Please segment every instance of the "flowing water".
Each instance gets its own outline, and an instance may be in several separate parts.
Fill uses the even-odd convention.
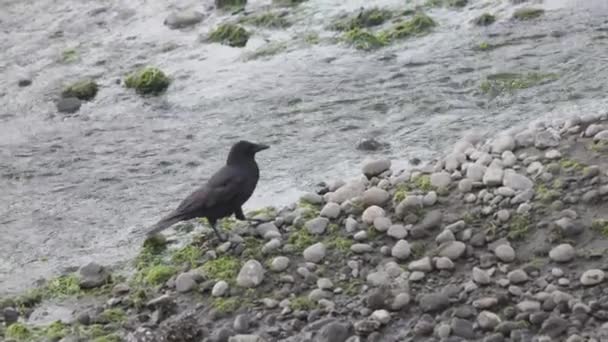
[[[272,148],[258,155],[262,178],[247,208],[287,204],[320,181],[357,176],[362,160],[370,155],[354,148],[358,140],[369,136],[390,144],[390,148],[373,153],[396,160],[427,159],[450,146],[466,131],[474,130],[488,135],[541,117],[560,118],[572,114],[593,114],[606,109],[604,100],[608,75],[608,2],[601,0],[549,0],[514,6],[510,1],[472,0],[465,9],[432,8],[426,12],[439,24],[429,35],[405,40],[373,52],[360,52],[334,39],[339,34],[326,28],[335,16],[375,5],[403,12],[404,0],[350,1],[311,0],[289,11],[293,27],[277,30],[257,29],[244,50],[201,41],[201,37],[229,16],[211,10],[212,1],[176,1],[172,6],[162,1],[0,0],[0,293],[16,292],[40,277],[48,277],[91,260],[117,266],[134,255],[141,244],[140,230],[160,218],[223,163],[230,144],[243,138],[272,144]],[[174,79],[166,94],[156,98],[142,98],[118,84],[124,75],[143,65],[157,65]],[[556,74],[557,78],[532,87],[494,97],[479,91],[485,76],[503,72]],[[98,96],[73,115],[58,114],[54,103],[63,85],[85,76],[95,78],[100,85]],[[171,30],[162,23],[172,11],[191,7],[207,14],[203,22],[189,29]],[[245,56],[268,41],[287,42],[287,49],[273,56],[249,60]],[[543,17],[525,23],[510,19],[514,10],[527,4],[547,10]],[[470,22],[485,11],[497,14],[497,23],[481,29]],[[262,11],[271,1],[250,1],[247,11]],[[501,46],[488,52],[475,49],[483,41]],[[303,38],[313,32],[319,34],[320,44],[307,44]],[[30,87],[18,87],[19,79],[32,79]]]

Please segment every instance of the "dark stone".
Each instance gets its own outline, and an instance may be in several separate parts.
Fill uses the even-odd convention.
[[[73,97],[69,97],[67,98],[61,98],[56,104],[57,109],[60,113],[64,113],[69,114],[75,113],[80,109],[82,102],[82,101],[77,98]]]
[[[453,335],[462,337],[468,340],[473,340],[477,337],[473,329],[473,323],[467,320],[459,318],[453,318],[451,324],[452,333]]]
[[[18,82],[18,86],[21,87],[27,87],[31,85],[32,84],[32,80],[28,79],[20,79]]]
[[[499,333],[496,333],[485,337],[483,341],[484,342],[502,342],[505,340],[503,335]]]
[[[453,314],[455,318],[456,317],[464,319],[471,318],[475,316],[476,314],[476,309],[469,305],[462,305],[455,309]]]
[[[381,149],[386,148],[390,145],[388,144],[379,142],[373,138],[368,138],[360,140],[357,144],[356,148],[357,150],[366,151],[376,151]]]
[[[315,341],[322,342],[344,342],[351,334],[351,326],[348,324],[335,321],[324,326],[319,332],[317,337]]]
[[[366,299],[366,303],[368,308],[372,310],[387,309],[389,300],[389,292],[385,289],[380,288],[372,290],[368,297]]]
[[[230,329],[224,327],[214,331],[210,337],[210,342],[228,342],[229,338],[235,335],[235,333]]]
[[[89,313],[87,312],[82,312],[77,316],[76,320],[81,324],[86,326],[87,325],[91,324],[91,318]]]
[[[2,312],[4,317],[4,321],[6,325],[7,326],[8,326],[18,321],[19,316],[19,312],[15,309],[11,307],[6,307],[8,308],[4,308]]]
[[[84,289],[89,289],[98,287],[104,285],[110,281],[110,275],[108,271],[102,266],[94,262],[91,262],[86,265],[80,268],[79,272],[80,276],[79,286]]]
[[[414,330],[415,335],[420,336],[427,336],[432,334],[434,329],[435,323],[433,319],[430,315],[426,314],[425,313],[415,325],[413,330]]]
[[[513,330],[524,329],[527,327],[527,326],[526,322],[520,321],[505,321],[501,323],[495,328],[495,331],[503,334],[504,335],[510,335],[510,334]]]
[[[450,305],[449,298],[445,293],[442,292],[438,293],[434,293],[422,295],[419,300],[419,304],[423,312],[434,312],[441,311],[445,309]]]
[[[537,325],[537,326],[542,324],[549,316],[550,315],[548,312],[544,312],[540,311],[542,312],[537,312],[530,314],[529,319],[532,324]]]

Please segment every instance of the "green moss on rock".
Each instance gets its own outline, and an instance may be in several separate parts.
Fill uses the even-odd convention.
[[[127,317],[126,313],[120,308],[110,308],[112,309],[107,309],[105,310],[100,314],[101,318],[113,323],[121,323],[125,321],[126,321]]]
[[[176,274],[177,270],[175,267],[167,265],[155,265],[147,268],[143,270],[141,276],[145,283],[152,285],[159,285],[169,280],[172,276]]]
[[[480,88],[482,92],[497,95],[504,92],[515,92],[513,91],[529,88],[541,84],[548,81],[556,80],[558,76],[552,73],[546,74],[533,72],[525,74],[511,73],[502,73],[490,75],[481,83]]]
[[[591,229],[606,238],[608,238],[608,220],[602,219],[597,219],[599,220],[594,220],[591,225]]]
[[[175,251],[171,257],[171,261],[175,264],[179,265],[183,264],[187,264],[193,268],[197,266],[202,255],[202,252],[200,248],[192,245],[188,245],[176,251]]]
[[[307,297],[301,296],[302,297],[297,297],[291,300],[290,299],[289,307],[294,311],[308,311],[313,309],[317,306],[316,303]]]
[[[161,93],[167,89],[170,84],[170,79],[166,76],[164,72],[157,68],[152,67],[148,67],[139,70],[129,75],[125,80],[125,87],[135,89],[137,93],[144,95],[156,95]]]
[[[307,229],[302,228],[291,233],[288,239],[288,243],[293,245],[297,251],[302,251],[316,242],[315,238],[310,233]]]
[[[209,37],[210,41],[234,47],[244,47],[247,43],[250,36],[250,33],[242,27],[238,25],[234,24],[221,24],[210,33]]]
[[[521,20],[531,20],[539,17],[543,15],[544,14],[544,10],[543,9],[531,8],[523,8],[514,12],[513,17],[514,19]]]
[[[475,19],[474,23],[479,26],[488,26],[494,23],[496,19],[494,15],[487,13],[485,13]]]
[[[240,301],[236,298],[215,298],[212,303],[212,307],[219,312],[227,314],[232,313],[239,309],[241,305]]]
[[[75,97],[81,100],[88,101],[94,98],[98,91],[98,85],[93,81],[89,79],[85,79],[74,83],[65,88],[62,93],[62,97],[66,98],[69,97]]]
[[[382,37],[368,31],[357,28],[349,31],[345,33],[344,37],[346,42],[360,50],[369,51],[380,48],[386,45],[387,41]]]
[[[463,7],[467,5],[468,4],[468,0],[427,0],[426,4],[424,4],[428,7]]]
[[[219,280],[223,280],[227,282],[234,282],[239,271],[241,266],[240,260],[232,256],[223,256],[216,259],[210,260],[205,263],[202,268],[206,276],[210,279]]]
[[[509,226],[509,230],[507,234],[507,237],[512,240],[521,240],[528,236],[530,223],[528,217],[521,215],[515,215],[511,220]]]
[[[436,25],[435,21],[430,17],[423,13],[416,13],[411,19],[397,24],[382,34],[382,40],[391,40],[408,38],[414,36],[422,35],[426,34],[432,30]]]
[[[69,327],[60,321],[55,321],[43,329],[42,333],[48,340],[55,341],[59,340],[68,335],[70,331]]]
[[[273,28],[284,28],[290,26],[289,21],[280,13],[269,12],[261,14],[247,17],[241,19],[241,23],[249,24],[260,27]]]
[[[32,333],[29,328],[25,325],[20,323],[14,323],[7,328],[5,333],[7,338],[16,340],[17,341],[26,341],[31,337]]]
[[[356,15],[338,20],[333,26],[334,29],[342,31],[350,31],[350,30],[366,28],[380,25],[384,23],[392,17],[392,11],[376,8],[372,8],[370,9],[363,9]]]
[[[308,1],[306,0],[274,0],[272,1],[275,5],[284,6],[296,6],[302,3]]]

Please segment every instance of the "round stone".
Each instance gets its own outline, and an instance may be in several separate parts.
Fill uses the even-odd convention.
[[[497,258],[503,262],[508,263],[513,262],[515,259],[515,252],[513,248],[510,245],[506,244],[502,244],[495,248],[494,252]]]

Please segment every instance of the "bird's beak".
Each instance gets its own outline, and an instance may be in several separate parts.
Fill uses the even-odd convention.
[[[255,152],[257,152],[268,149],[270,146],[263,144],[257,144],[255,150]]]

